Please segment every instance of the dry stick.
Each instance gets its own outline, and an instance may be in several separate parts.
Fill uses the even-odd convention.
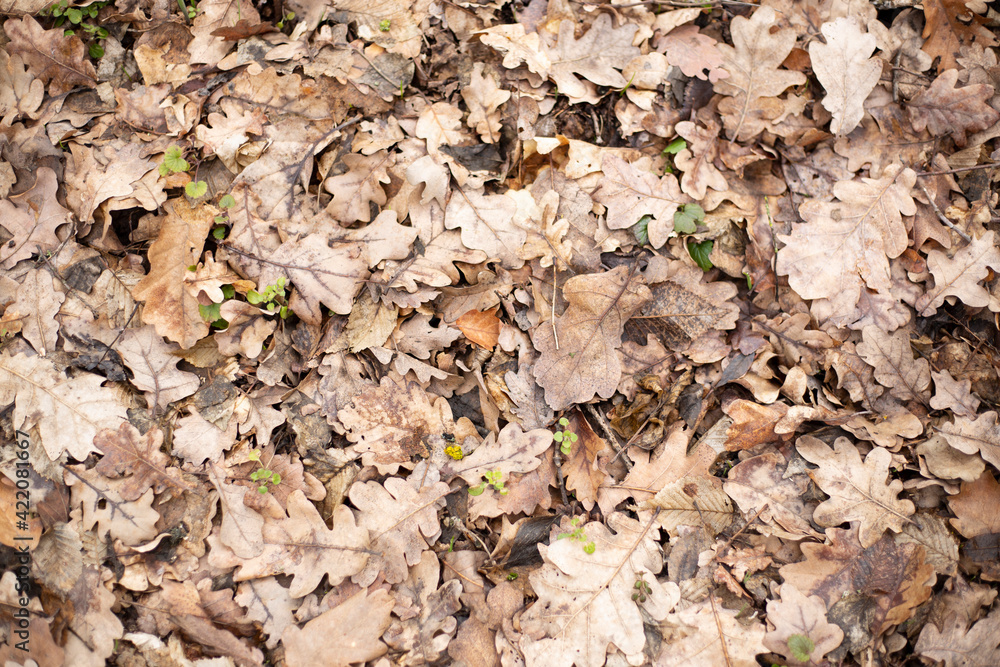
[[[569,505],[563,474],[561,467],[562,463],[562,458],[560,455],[559,443],[553,443],[556,445],[553,456],[553,461],[555,466],[561,495],[562,505],[565,506]]]
[[[920,187],[930,203],[938,218],[941,222],[954,231],[964,240],[969,243],[971,243],[971,238],[957,227],[957,226],[944,215],[924,185],[920,183]]]
[[[585,404],[584,408],[598,424],[608,442],[616,452],[616,458],[620,457],[629,472],[632,470],[632,465],[619,443],[615,434],[611,430],[602,416],[592,404]]]
[[[994,163],[989,163],[967,167],[963,167],[940,171],[926,172],[916,172],[917,177],[922,177],[943,175],[947,175],[969,171],[992,168],[996,167],[1000,167],[1000,163],[992,162]]]

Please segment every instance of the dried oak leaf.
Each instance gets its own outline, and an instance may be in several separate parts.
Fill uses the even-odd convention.
[[[244,559],[253,559],[264,551],[262,532],[265,518],[244,503],[244,496],[252,491],[246,486],[228,483],[226,469],[219,462],[210,462],[208,469],[209,479],[218,492],[223,512],[220,536],[221,541],[238,557]]]
[[[620,513],[607,516],[608,527],[598,522],[591,522],[580,527],[586,542],[595,544],[593,553],[584,552],[584,543],[571,539],[562,539],[548,545],[537,545],[545,564],[531,574],[531,585],[538,596],[537,600],[521,617],[521,626],[524,632],[521,647],[529,664],[578,665],[582,667],[599,667],[605,664],[611,643],[627,655],[641,654],[646,642],[639,604],[633,597],[635,582],[642,578],[648,588],[646,610],[657,610],[661,619],[679,599],[679,592],[673,584],[662,585],[655,577],[662,567],[663,560],[657,542],[659,532],[650,516],[641,523]]]
[[[931,513],[918,513],[911,523],[906,524],[900,534],[896,537],[896,541],[902,544],[911,543],[923,546],[925,550],[925,560],[940,574],[947,576],[952,576],[956,573],[959,556],[959,547],[958,542],[944,518]]]
[[[917,206],[909,194],[916,181],[915,172],[898,164],[885,168],[882,178],[840,181],[833,186],[833,193],[839,201],[808,200],[798,210],[806,223],[795,225],[790,235],[777,237],[786,245],[778,251],[777,273],[788,276],[791,287],[804,299],[829,299],[834,321],[851,318],[865,285],[875,291],[888,294],[892,288],[888,259],[898,257],[907,248],[908,236],[902,215],[914,215]]]
[[[151,506],[154,498],[154,491],[150,488],[135,502],[124,501],[119,491],[127,482],[123,480],[108,480],[95,470],[87,470],[80,466],[65,466],[67,484],[71,487],[71,507],[81,507],[71,511],[71,518],[80,518],[83,531],[94,529],[98,539],[102,540],[108,535],[113,539],[121,540],[124,545],[132,546],[144,543],[157,535],[156,523],[160,516]]]
[[[383,377],[379,387],[366,387],[354,398],[352,406],[340,409],[337,414],[338,419],[348,431],[347,437],[354,444],[351,450],[356,456],[360,454],[364,465],[375,465],[382,474],[396,474],[400,466],[410,468],[415,464],[414,457],[428,458],[432,453],[429,447],[432,438],[439,439],[445,432],[452,432],[452,415],[447,400],[439,397],[435,399],[416,383],[402,381],[398,384],[388,377]]]
[[[387,202],[387,196],[381,184],[391,182],[387,171],[395,162],[395,155],[383,150],[367,156],[351,153],[344,156],[343,161],[347,169],[345,173],[328,178],[323,183],[323,188],[332,194],[333,198],[326,210],[343,225],[347,226],[359,221],[367,222],[371,220],[371,203],[381,207]]]
[[[42,357],[49,351],[54,351],[58,340],[60,322],[56,318],[62,304],[66,298],[63,292],[55,290],[52,274],[42,269],[30,269],[24,276],[22,282],[17,291],[15,300],[3,312],[3,323],[18,321],[21,326],[21,334]]]
[[[499,259],[505,268],[512,269],[519,268],[525,262],[517,255],[527,238],[527,232],[514,221],[514,214],[518,208],[514,199],[505,195],[486,195],[479,191],[467,189],[457,189],[453,191],[445,213],[445,225],[447,229],[461,229],[462,240],[466,247],[485,251],[490,257]]]
[[[932,371],[931,375],[934,382],[935,392],[930,401],[930,406],[937,410],[947,410],[960,417],[973,418],[980,404],[980,399],[971,393],[971,379],[957,381],[947,369],[940,372]]]
[[[783,566],[779,571],[786,585],[793,586],[807,596],[819,596],[830,609],[850,593],[861,591],[863,605],[873,607],[866,630],[877,635],[911,617],[915,608],[930,597],[935,576],[933,567],[924,561],[924,548],[915,544],[900,544],[885,535],[868,548],[862,548],[858,541],[856,527],[849,530],[833,528],[827,530],[829,544],[802,543],[805,560]]]
[[[710,117],[703,127],[690,121],[683,121],[675,126],[676,133],[688,140],[688,146],[674,156],[674,165],[683,172],[680,183],[681,190],[695,200],[704,199],[708,187],[720,192],[728,191],[728,184],[722,172],[714,165],[719,156],[719,136],[720,124]]]
[[[813,509],[804,499],[810,481],[804,473],[790,474],[786,459],[779,452],[768,452],[742,461],[731,469],[723,488],[746,515],[758,515],[760,520],[773,526],[772,532],[788,539],[799,539],[804,536],[821,537],[809,524]]]
[[[1000,485],[991,471],[987,470],[975,482],[963,482],[960,493],[948,498],[948,504],[956,518],[950,520],[951,524],[966,538],[974,538],[979,536],[1000,534],[1000,512],[996,512],[1000,502]]]
[[[616,390],[621,374],[621,364],[615,350],[620,346],[623,327],[628,318],[651,297],[649,289],[638,281],[628,267],[621,266],[607,272],[577,276],[569,279],[563,287],[563,296],[569,304],[564,313],[553,322],[540,325],[533,331],[532,341],[540,356],[534,367],[535,378],[545,391],[545,400],[553,410],[561,410],[572,404],[589,401],[596,395],[608,399]]]
[[[714,536],[723,530],[732,522],[733,516],[732,504],[718,480],[711,477],[697,477],[686,479],[680,479],[664,487],[650,500],[639,507],[660,509],[657,515],[657,524],[675,538],[678,533],[678,527],[684,525],[702,527]]]
[[[222,0],[204,0],[198,7],[198,13],[194,20],[191,30],[193,37],[186,47],[191,56],[190,63],[215,65],[227,55],[234,45],[214,33],[220,28],[231,26],[242,20],[251,25],[260,23],[260,15],[254,6],[244,7]]]
[[[718,42],[710,37],[699,32],[698,26],[691,24],[677,27],[656,41],[656,49],[665,54],[670,64],[678,66],[687,77],[696,77],[714,83],[730,75],[722,67],[724,60],[719,50],[716,46]]]
[[[967,417],[957,416],[953,423],[945,423],[938,429],[947,441],[949,445],[966,454],[974,454],[979,453],[985,461],[1000,469],[1000,426],[997,422],[997,412],[990,411],[980,415],[974,420]]]
[[[243,562],[234,577],[235,582],[282,574],[293,577],[289,589],[289,595],[298,598],[312,593],[325,574],[333,586],[362,571],[369,558],[369,532],[366,528],[357,526],[354,514],[345,504],[338,505],[332,516],[332,529],[328,527],[316,508],[305,496],[301,490],[295,490],[287,498],[288,518],[279,520],[267,519],[262,528],[263,550],[256,556]]]
[[[310,621],[301,629],[293,625],[285,629],[281,637],[285,652],[285,660],[289,667],[312,667],[316,665],[328,665],[332,667],[347,667],[352,664],[363,663],[377,659],[386,653],[389,648],[379,639],[391,623],[391,613],[396,601],[386,589],[377,589],[370,593],[366,590],[361,591]]]
[[[928,0],[922,4],[925,20],[922,37],[926,40],[920,49],[933,58],[940,57],[937,67],[938,72],[959,69],[958,57],[963,46],[976,43],[984,47],[994,46],[997,42],[995,35],[984,23],[985,18],[973,12],[970,21],[966,20],[970,13],[964,0]]]
[[[573,411],[569,416],[568,430],[578,435],[578,440],[572,444],[570,453],[562,457],[561,469],[565,477],[566,488],[574,493],[578,501],[589,511],[597,500],[598,489],[609,476],[598,463],[598,454],[607,448],[605,441],[598,436],[578,411]]]
[[[511,423],[506,425],[497,436],[491,432],[476,449],[459,460],[449,459],[441,471],[441,476],[449,481],[455,477],[460,476],[471,486],[478,484],[487,471],[500,471],[504,478],[513,473],[525,473],[537,469],[541,464],[540,455],[553,444],[552,432],[546,429],[535,429],[524,433],[518,424]]]
[[[887,483],[891,455],[887,449],[874,447],[863,463],[855,446],[846,437],[837,438],[832,449],[813,436],[803,436],[796,442],[796,448],[805,459],[820,467],[809,472],[819,488],[832,497],[816,507],[813,518],[819,525],[836,526],[846,521],[860,521],[859,537],[861,545],[866,548],[874,544],[888,528],[898,533],[916,509],[911,501],[896,498],[903,488],[903,481],[897,480]]]
[[[602,159],[603,176],[600,187],[593,193],[593,200],[607,206],[607,224],[610,229],[624,229],[634,226],[643,215],[653,216],[647,228],[650,242],[654,247],[661,247],[674,233],[674,214],[684,200],[675,177],[670,174],[660,177],[647,170],[635,167],[615,155],[607,154]]]
[[[926,623],[922,629],[914,649],[916,653],[936,662],[943,661],[946,667],[989,667],[1000,663],[1000,610],[994,610],[987,617],[980,620],[970,627],[958,614],[952,614],[945,621],[941,630],[932,622]]]
[[[0,406],[15,404],[12,420],[14,428],[28,431],[33,424],[38,426],[42,446],[51,460],[58,461],[64,452],[79,461],[85,460],[91,452],[97,451],[93,444],[94,437],[104,428],[116,429],[126,418],[125,406],[113,390],[102,386],[103,378],[86,372],[70,378],[57,371],[50,360],[41,357],[11,356],[6,352],[0,355]]]
[[[281,585],[274,576],[261,579],[240,583],[233,600],[246,609],[246,620],[261,623],[264,633],[267,637],[266,644],[268,648],[273,649],[278,645],[286,628],[296,625],[294,613],[302,601],[291,597],[287,588]]]
[[[158,334],[176,342],[183,348],[189,348],[209,333],[209,326],[199,312],[197,294],[192,294],[184,281],[189,267],[198,264],[204,244],[218,210],[207,204],[192,207],[186,199],[173,199],[165,205],[166,216],[162,223],[159,235],[149,248],[150,271],[133,290],[134,298],[145,302],[142,313],[143,322],[154,326]]]
[[[786,28],[771,32],[771,28],[777,23],[776,12],[770,7],[759,7],[750,19],[738,16],[731,21],[731,31],[734,47],[722,44],[716,47],[723,55],[723,68],[731,75],[714,83],[715,92],[726,97],[719,104],[718,109],[723,118],[729,139],[743,141],[754,138],[773,123],[779,122],[788,112],[785,101],[777,99],[788,87],[804,84],[806,80],[804,73],[778,69],[794,46],[797,37],[794,29]]]
[[[486,349],[493,349],[498,342],[501,329],[501,322],[493,310],[486,311],[470,310],[455,320],[455,325],[468,340]]]
[[[0,247],[0,269],[11,269],[17,262],[34,254],[56,249],[60,242],[56,232],[61,225],[70,222],[70,211],[61,205],[55,196],[58,188],[57,178],[54,171],[47,167],[41,167],[36,170],[34,184],[25,192],[0,200],[0,224],[11,235]]]
[[[990,269],[1000,270],[1000,252],[997,248],[994,239],[994,233],[990,231],[959,250],[951,258],[946,252],[935,249],[928,252],[927,265],[929,270],[934,277],[934,286],[916,300],[914,307],[921,316],[934,315],[947,297],[954,296],[970,307],[978,308],[989,306],[991,310],[1000,310],[1000,304],[980,282],[986,279],[991,273]]]
[[[385,259],[403,259],[409,254],[416,230],[397,224],[395,211],[384,211],[370,224],[359,229],[343,230],[338,226],[329,232],[316,232],[297,240],[291,238],[267,256],[268,264],[261,272],[258,280],[261,285],[274,284],[279,276],[285,276],[296,286],[289,306],[297,315],[307,322],[318,324],[322,321],[321,304],[338,314],[350,314],[354,298],[369,275],[369,269]]]
[[[395,584],[406,580],[408,566],[418,563],[424,550],[436,542],[442,531],[436,510],[445,506],[445,497],[450,491],[448,485],[440,480],[439,473],[421,462],[406,480],[396,477],[389,477],[383,485],[376,482],[356,483],[352,485],[348,494],[351,502],[359,511],[358,524],[369,531],[371,554],[364,569],[351,579],[360,586],[369,586],[381,573],[389,584]]]
[[[586,85],[578,79],[578,75],[600,86],[623,88],[628,82],[619,72],[631,59],[641,54],[640,50],[632,44],[638,26],[630,23],[614,28],[609,14],[600,13],[588,31],[578,41],[575,37],[576,21],[561,20],[557,42],[544,48],[550,64],[548,75],[557,85],[560,93],[578,101],[587,98],[590,91]]]
[[[176,365],[181,359],[172,353],[180,348],[175,344],[165,343],[151,325],[139,329],[128,329],[123,333],[117,349],[124,362],[133,373],[132,384],[145,393],[148,407],[154,411],[163,411],[168,404],[194,394],[200,386],[200,379],[193,373],[179,370]]]
[[[45,84],[33,75],[20,55],[9,55],[5,52],[0,57],[0,121],[9,128],[14,121],[23,118],[37,119],[39,115],[39,108],[45,97]]]
[[[767,633],[763,641],[767,648],[786,657],[791,665],[820,664],[824,655],[838,647],[843,640],[844,634],[840,627],[827,621],[827,607],[823,600],[817,596],[806,596],[795,587],[787,584],[781,587],[781,600],[767,600],[767,620],[776,628]],[[796,650],[791,647],[790,640],[795,635],[803,636],[809,639],[813,647],[808,653],[808,660],[802,661],[797,656],[806,652]]]
[[[447,648],[457,627],[457,621],[453,615],[463,607],[458,595],[462,592],[462,582],[454,578],[438,587],[441,566],[437,556],[433,551],[425,551],[418,563],[411,568],[408,579],[396,588],[396,608],[407,607],[416,611],[414,615],[393,622],[383,636],[390,648],[401,653],[397,660],[399,665],[413,665],[434,664],[440,659]]]
[[[31,16],[25,16],[20,19],[8,19],[4,24],[4,31],[11,41],[5,48],[12,55],[19,55],[35,76],[49,86],[49,94],[53,97],[58,97],[78,86],[93,88],[98,82],[97,73],[89,58],[86,46],[77,35],[66,36],[63,29],[44,30]]]
[[[163,432],[157,428],[151,428],[144,436],[128,422],[123,422],[117,431],[105,430],[98,433],[94,440],[94,444],[104,456],[94,469],[108,478],[126,477],[125,482],[118,490],[122,498],[127,501],[136,501],[152,487],[158,493],[168,485],[180,491],[188,490],[188,486],[181,478],[177,469],[169,466],[170,458],[160,450],[163,440]]]
[[[676,667],[722,665],[729,667],[754,667],[759,664],[754,656],[768,651],[763,642],[766,627],[760,622],[745,623],[737,619],[738,611],[724,609],[714,596],[669,616],[665,623],[666,633],[672,639],[663,642],[661,652],[653,664],[657,667]]]
[[[827,44],[814,41],[808,46],[814,72],[827,93],[823,100],[823,105],[833,116],[830,131],[837,135],[847,135],[860,123],[864,115],[864,102],[879,80],[882,70],[881,59],[871,57],[876,47],[876,36],[865,32],[854,17],[842,17],[823,24],[820,28]]]
[[[647,334],[651,333],[673,350],[681,351],[689,347],[691,343],[707,332],[728,330],[734,328],[739,317],[739,307],[730,301],[737,293],[735,286],[728,282],[701,283],[705,272],[679,261],[670,263],[668,280],[650,286],[651,299],[636,312],[626,325],[626,334],[632,341],[645,342]],[[634,329],[642,332],[637,336],[632,333]]]
[[[867,325],[862,331],[863,341],[857,345],[857,351],[867,364],[873,367],[876,380],[885,387],[890,388],[890,393],[902,401],[915,400],[926,403],[931,379],[929,362],[922,358],[914,359],[910,344],[909,334],[903,330],[897,330],[890,335],[875,325]]]
[[[118,141],[107,144],[101,150],[75,143],[70,144],[71,159],[67,161],[65,180],[67,203],[81,222],[92,223],[96,209],[110,200],[109,208],[118,209],[123,207],[122,202],[135,197],[143,196],[142,206],[153,211],[166,200],[161,187],[149,200],[149,188],[156,187],[156,163],[143,155],[143,148],[138,144],[131,144]],[[153,175],[153,184],[148,183],[144,176]]]
[[[987,84],[977,84],[956,88],[958,69],[949,69],[940,74],[931,84],[929,88],[916,95],[907,105],[907,110],[914,129],[922,132],[926,127],[933,136],[943,136],[950,133],[957,147],[965,147],[967,133],[983,130],[1000,120],[1000,113],[986,103],[994,95],[994,88]]]

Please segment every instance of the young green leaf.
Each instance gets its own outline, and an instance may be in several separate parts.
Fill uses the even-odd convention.
[[[232,195],[228,193],[222,197],[219,202],[219,207],[225,209],[233,207],[236,203],[235,199]]]
[[[688,250],[690,255],[703,271],[708,271],[714,266],[709,258],[714,244],[713,240],[707,240],[699,243],[692,241],[688,243]]]
[[[162,170],[164,166],[170,173],[185,172],[190,169],[190,165],[183,157],[182,150],[177,145],[172,145],[166,151],[161,167],[161,175],[165,175]]]
[[[788,646],[791,651],[794,658],[801,662],[806,662],[810,660],[810,656],[815,647],[814,642],[807,636],[800,634],[792,634],[788,639]]]
[[[704,220],[705,213],[701,206],[694,204],[686,204],[679,209],[674,215],[674,229],[679,233],[694,233],[698,223]]]
[[[205,195],[207,191],[207,182],[203,181],[191,181],[185,185],[185,192],[187,196],[193,199],[199,198]]]

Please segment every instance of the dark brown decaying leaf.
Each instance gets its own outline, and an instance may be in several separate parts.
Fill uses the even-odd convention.
[[[25,16],[20,19],[8,19],[4,24],[4,30],[12,42],[9,47],[11,53],[19,54],[36,76],[44,82],[48,83],[50,96],[58,96],[77,86],[93,87],[98,81],[97,72],[87,56],[87,50],[80,38],[76,36],[66,37],[61,29],[44,30],[32,16]]]

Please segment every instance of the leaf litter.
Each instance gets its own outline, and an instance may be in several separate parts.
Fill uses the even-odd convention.
[[[985,3],[933,0],[881,9],[860,0],[743,3],[433,2],[95,2],[80,8],[13,0],[0,4],[0,436],[3,442],[0,531],[5,664],[70,665],[687,665],[896,665],[995,666],[1000,663],[1000,541],[997,199],[991,186],[1000,157],[995,20]],[[19,645],[12,621],[23,608],[30,642]],[[15,574],[22,546],[31,565]]]

